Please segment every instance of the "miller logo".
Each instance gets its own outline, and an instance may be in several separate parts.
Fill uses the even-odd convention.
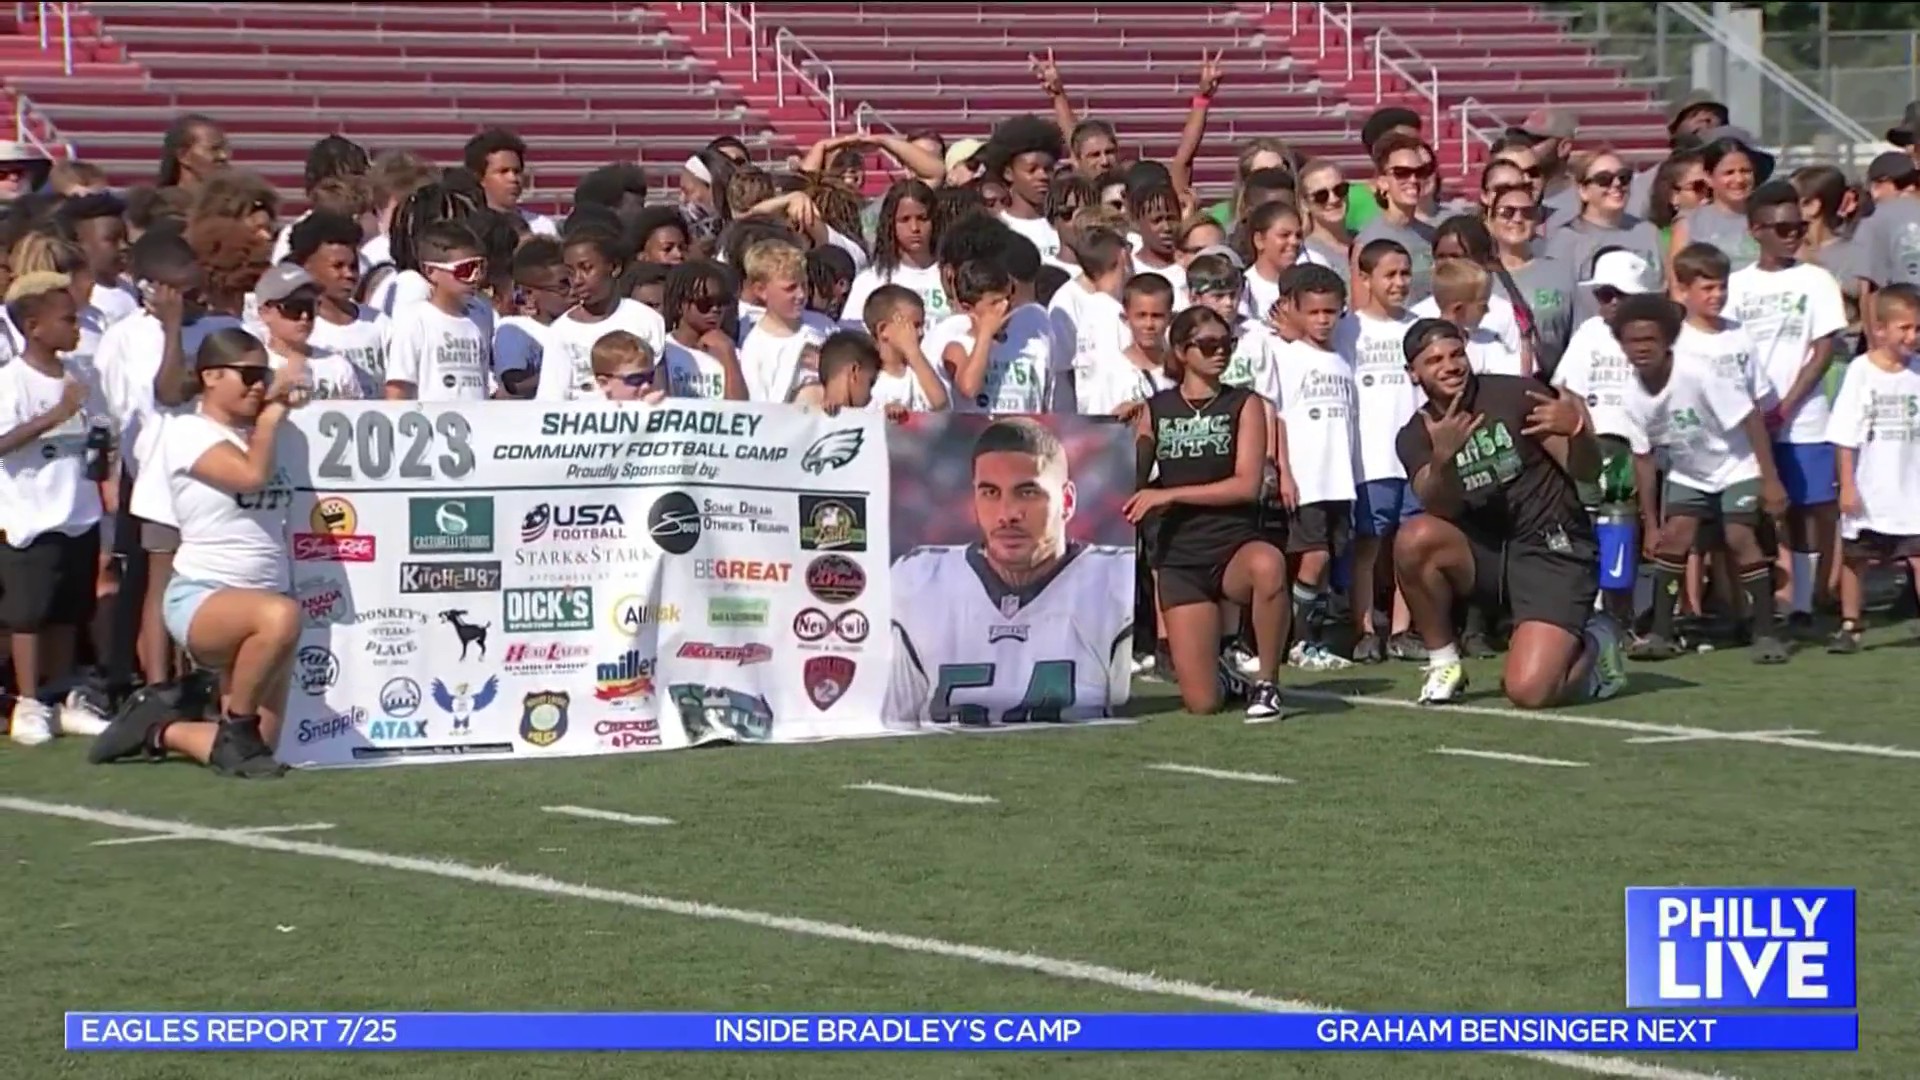
[[[526,694],[523,699],[523,713],[519,729],[520,738],[531,744],[540,747],[549,747],[566,735],[570,695],[565,692],[539,691]]]
[[[800,465],[804,472],[817,475],[848,465],[858,457],[864,446],[864,429],[854,428],[829,433],[814,442],[803,454]]]
[[[813,704],[822,711],[831,708],[848,690],[856,670],[855,661],[843,656],[819,656],[808,659],[803,668],[803,679],[806,692]]]

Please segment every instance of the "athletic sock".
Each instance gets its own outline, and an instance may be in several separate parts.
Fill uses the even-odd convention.
[[[1675,614],[1685,572],[1684,566],[1678,567],[1656,561],[1653,565],[1651,584],[1653,604],[1651,634],[1671,640],[1674,633]]]
[[[1794,552],[1791,556],[1791,572],[1792,576],[1790,606],[1790,612],[1811,614],[1821,555],[1817,553]]]
[[[1291,595],[1293,619],[1296,639],[1303,642],[1314,643],[1318,641],[1320,628],[1316,613],[1322,594],[1317,589],[1297,583],[1292,586]]]
[[[1773,637],[1775,605],[1772,580],[1773,568],[1771,564],[1763,564],[1742,570],[1739,575],[1740,586],[1745,596],[1748,612],[1750,632],[1754,640]]]
[[[1440,668],[1452,664],[1459,664],[1461,660],[1457,641],[1444,646],[1435,648],[1428,648],[1428,668]]]

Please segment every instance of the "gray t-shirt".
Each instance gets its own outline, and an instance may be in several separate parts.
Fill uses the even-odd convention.
[[[1920,284],[1920,196],[1899,196],[1876,204],[1873,214],[1861,225],[1854,241],[1865,248],[1860,274],[1880,287],[1898,283]]]
[[[1726,209],[1714,203],[1707,203],[1685,213],[1679,220],[1685,227],[1689,243],[1709,243],[1723,252],[1730,260],[1734,271],[1744,269],[1754,264],[1758,256],[1758,247],[1750,232],[1746,216]]]
[[[1539,256],[1525,266],[1508,272],[1520,294],[1532,313],[1538,336],[1539,353],[1535,358],[1536,369],[1544,374],[1552,371],[1557,365],[1572,332],[1577,278],[1570,264],[1550,256]]]
[[[1434,261],[1432,247],[1435,231],[1433,227],[1423,222],[1416,220],[1405,226],[1393,224],[1383,214],[1369,222],[1354,239],[1353,250],[1357,252],[1363,250],[1367,244],[1379,239],[1392,240],[1402,245],[1410,255],[1412,279],[1407,302],[1408,307],[1431,295],[1432,266]]]
[[[1579,216],[1583,208],[1579,195],[1578,185],[1570,181],[1562,186],[1548,188],[1541,201],[1542,208],[1546,211],[1545,224],[1549,230],[1562,226]]]
[[[1861,297],[1860,280],[1872,278],[1868,264],[1869,253],[1865,237],[1857,234],[1852,238],[1835,239],[1817,252],[1813,261],[1831,273],[1839,282],[1844,299],[1849,328],[1845,335],[1843,344],[1836,347],[1835,356],[1846,360],[1859,352],[1861,324],[1860,301]]]
[[[1626,212],[1636,218],[1646,218],[1650,211],[1653,184],[1659,170],[1658,164],[1642,169],[1634,174],[1630,184]]]
[[[1664,281],[1665,244],[1658,229],[1649,222],[1625,215],[1618,226],[1608,227],[1580,217],[1560,228],[1548,230],[1544,252],[1565,265],[1581,281],[1590,271],[1594,253],[1605,247],[1618,247],[1636,254],[1649,262],[1649,278],[1644,284],[1650,289],[1659,289]],[[1588,290],[1578,290],[1573,313],[1573,325],[1578,325],[1598,313],[1597,304]]]
[[[1349,279],[1351,273],[1349,252],[1347,248],[1334,244],[1317,235],[1308,237],[1305,242],[1305,247],[1315,255],[1327,262],[1350,288],[1351,284]]]

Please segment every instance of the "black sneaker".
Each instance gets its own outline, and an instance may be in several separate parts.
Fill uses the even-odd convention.
[[[222,717],[219,696],[220,685],[218,673],[204,669],[195,669],[182,677],[177,683],[178,700],[177,707],[181,716],[185,719],[219,721]]]
[[[1484,633],[1475,632],[1462,635],[1460,642],[1460,652],[1463,657],[1473,659],[1488,659],[1498,656],[1498,652],[1494,647],[1489,637]]]
[[[1253,687],[1249,680],[1238,671],[1229,657],[1221,656],[1217,664],[1217,675],[1222,695],[1223,701],[1237,701],[1248,700]]]
[[[1827,642],[1826,651],[1833,654],[1851,655],[1861,652],[1863,648],[1862,633],[1858,624],[1848,620],[1843,623]]]
[[[1754,663],[1770,665],[1787,663],[1791,654],[1787,643],[1774,636],[1769,635],[1757,638],[1752,647],[1751,658]]]
[[[1253,684],[1249,693],[1245,715],[1248,721],[1263,720],[1267,721],[1283,719],[1291,713],[1283,704],[1279,690],[1275,684],[1268,682],[1258,682]]]
[[[1627,648],[1629,658],[1636,660],[1660,661],[1674,659],[1682,654],[1681,645],[1662,635],[1655,633],[1630,643]]]
[[[142,755],[151,760],[159,760],[165,756],[163,752],[155,751],[150,745],[153,731],[162,724],[176,718],[174,698],[168,691],[157,688],[142,688],[129,695],[106,728],[90,745],[87,757],[92,764],[102,764]]]
[[[1428,659],[1428,651],[1422,642],[1409,632],[1401,632],[1390,637],[1387,643],[1387,652],[1392,659],[1404,661],[1423,662]]]
[[[241,722],[221,722],[210,752],[208,764],[214,771],[226,776],[245,779],[276,778],[286,773],[286,767],[277,762],[260,734],[257,720]]]
[[[1364,634],[1356,641],[1352,654],[1353,662],[1361,664],[1375,664],[1384,662],[1387,657],[1387,647],[1378,634],[1369,632]]]

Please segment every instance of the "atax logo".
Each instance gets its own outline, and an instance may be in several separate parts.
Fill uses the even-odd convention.
[[[405,719],[412,716],[418,709],[423,699],[420,685],[410,677],[398,677],[389,680],[380,690],[380,706],[382,711],[392,717]]]
[[[859,564],[844,556],[830,553],[814,559],[807,569],[805,576],[806,585],[811,594],[822,602],[831,604],[850,603],[863,594],[867,581],[866,574]]]
[[[477,691],[473,691],[470,683],[458,682],[450,686],[436,678],[431,686],[433,698],[437,706],[453,719],[453,733],[460,734],[468,732],[472,716],[485,710],[497,697],[499,686],[498,675],[489,678]]]
[[[330,650],[322,646],[310,645],[299,648],[296,658],[296,679],[301,690],[308,695],[319,695],[336,684],[340,673],[339,661]]]
[[[670,491],[660,496],[651,507],[648,517],[649,536],[662,550],[670,554],[685,555],[697,545],[702,532],[701,510],[691,497],[682,492]]]
[[[525,515],[521,529],[522,543],[533,543],[546,540],[553,542],[616,541],[625,538],[625,522],[619,508],[612,504],[574,504],[540,503]]]
[[[810,701],[822,711],[829,709],[846,693],[856,672],[856,662],[843,656],[821,656],[810,658],[803,667],[803,682]]]
[[[530,744],[542,748],[552,746],[567,734],[570,695],[566,692],[536,691],[523,696],[523,712],[519,730],[521,738]]]
[[[817,475],[846,466],[858,457],[864,446],[865,433],[863,429],[855,428],[828,433],[814,442],[803,454],[800,463],[802,469],[807,473]]]

